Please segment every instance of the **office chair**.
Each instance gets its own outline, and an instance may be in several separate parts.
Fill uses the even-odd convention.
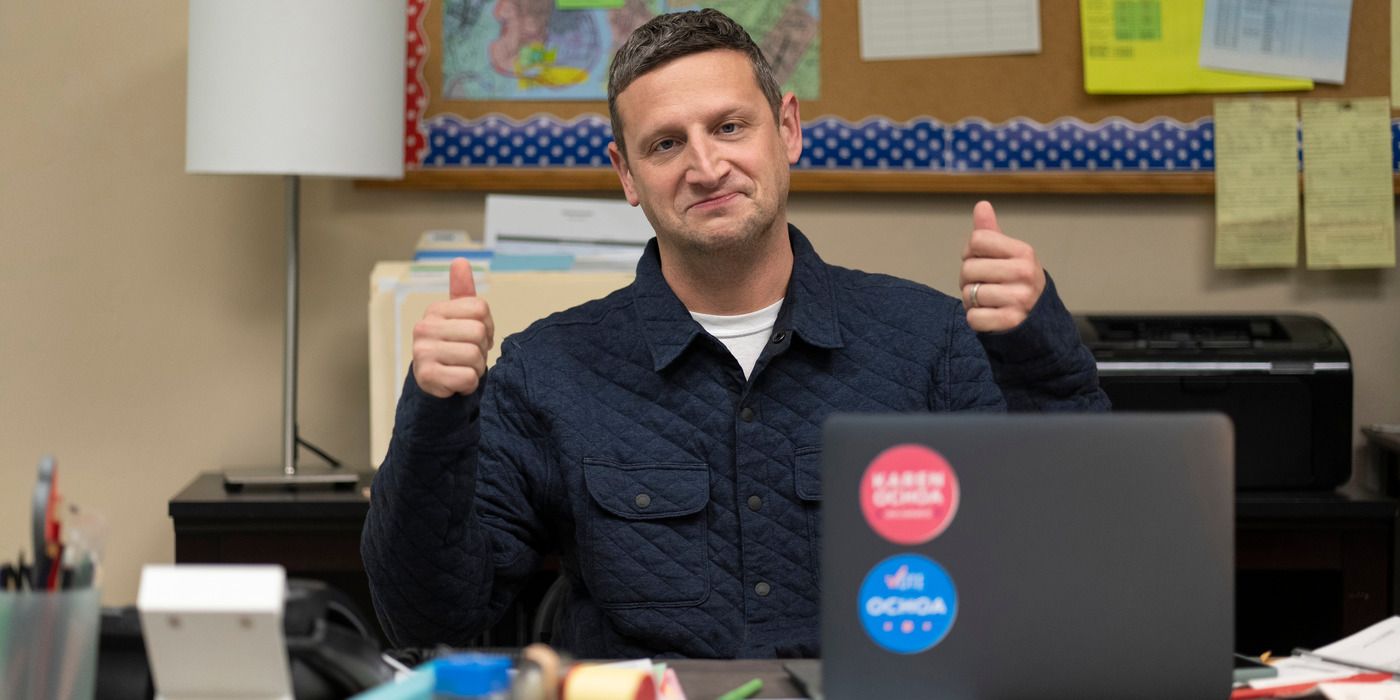
[[[532,625],[531,642],[549,644],[554,638],[560,614],[567,600],[570,589],[569,579],[561,573],[550,586],[541,599],[536,611]]]

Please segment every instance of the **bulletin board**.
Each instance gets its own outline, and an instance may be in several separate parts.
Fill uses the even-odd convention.
[[[792,191],[896,192],[1213,193],[1210,114],[1215,95],[1088,95],[1083,89],[1079,4],[1076,0],[1041,0],[1041,53],[1030,55],[876,61],[860,60],[858,0],[820,0],[820,95],[801,103],[805,144],[803,160],[792,169]],[[604,153],[611,136],[605,101],[454,101],[443,97],[442,48],[443,0],[409,0],[409,48],[405,151],[407,171],[403,182],[363,182],[370,187],[512,191],[612,190],[619,187]],[[1311,92],[1279,93],[1304,99],[1386,96],[1390,89],[1390,0],[1354,0],[1345,85],[1318,84]],[[1091,147],[1088,158],[1077,145],[1093,138],[1148,145],[1130,157]],[[1017,147],[994,154],[979,144],[1009,138]]]

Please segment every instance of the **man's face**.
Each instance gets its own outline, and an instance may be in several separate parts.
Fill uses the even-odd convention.
[[[630,204],[641,206],[663,246],[687,249],[691,252],[718,252],[747,248],[768,234],[786,229],[785,207],[789,184],[789,165],[797,161],[802,148],[797,99],[791,94],[784,97],[777,122],[745,55],[736,51],[718,50],[678,58],[638,78],[617,96],[617,109],[623,125],[627,153],[625,160],[614,143],[608,150]]]

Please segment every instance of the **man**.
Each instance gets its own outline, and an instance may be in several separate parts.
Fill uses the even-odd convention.
[[[980,202],[962,267],[963,303],[919,284],[825,265],[785,215],[790,168],[803,148],[797,99],[781,95],[759,50],[743,30],[717,11],[661,15],[637,30],[616,54],[609,79],[614,137],[609,153],[630,204],[641,206],[656,231],[630,287],[536,323],[505,342],[499,361],[485,373],[493,332],[489,308],[477,297],[466,261],[453,263],[450,300],[433,305],[415,329],[414,360],[398,409],[389,456],[376,478],[362,549],[380,619],[396,644],[462,643],[494,622],[544,555],[557,551],[570,589],[557,626],[557,642],[582,657],[678,655],[728,657],[816,655],[819,651],[820,425],[834,411],[1078,410],[1107,408],[1089,356],[1030,247],[999,232],[991,205]]]

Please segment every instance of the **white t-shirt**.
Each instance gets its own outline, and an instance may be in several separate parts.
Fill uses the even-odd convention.
[[[727,316],[705,314],[690,312],[692,317],[709,333],[723,343],[739,363],[747,380],[750,375],[775,325],[783,299],[767,307],[747,314]]]

